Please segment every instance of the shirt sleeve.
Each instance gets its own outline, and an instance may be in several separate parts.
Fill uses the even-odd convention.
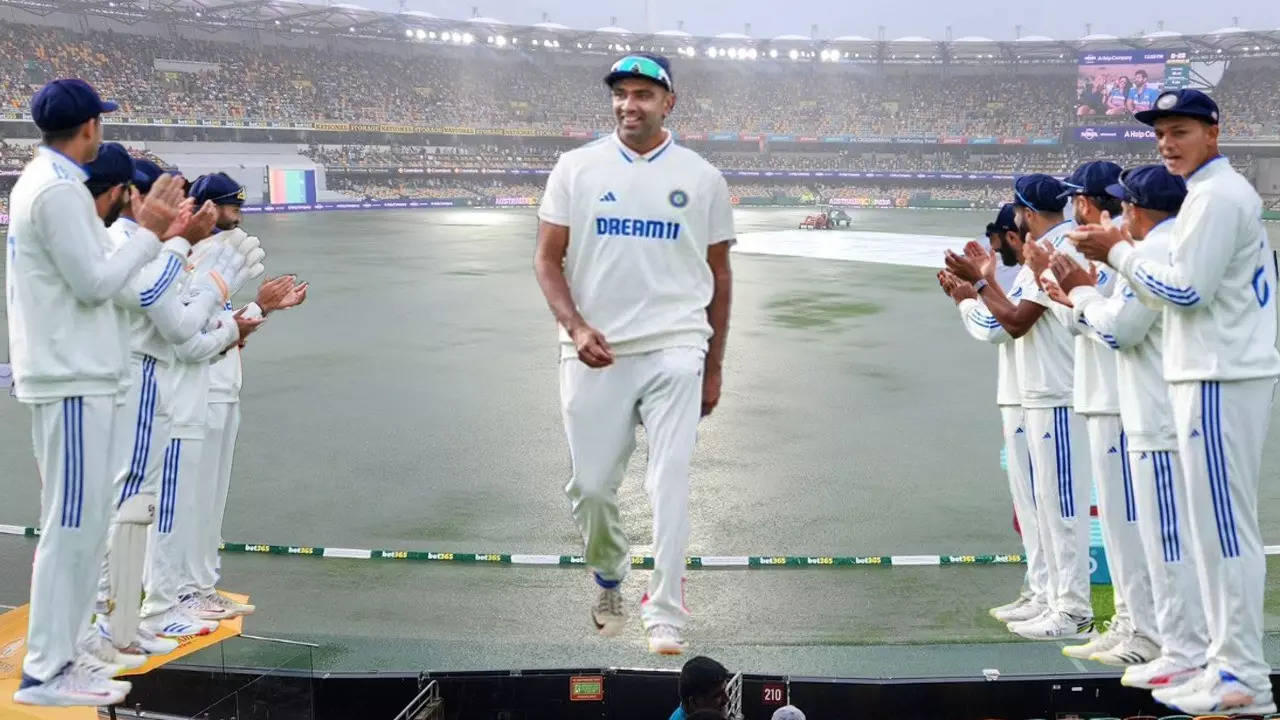
[[[571,213],[569,180],[567,174],[566,164],[562,156],[553,168],[548,177],[538,214],[540,220],[556,225],[569,226]]]
[[[727,182],[721,173],[716,172],[711,191],[711,205],[709,206],[707,244],[712,245],[724,242],[736,242],[736,235],[733,218],[733,208],[730,198]]]
[[[1141,342],[1161,312],[1144,305],[1126,283],[1122,283],[1110,297],[1105,297],[1094,287],[1079,287],[1072,290],[1070,296],[1074,305],[1074,313],[1081,323],[1088,328],[1095,337],[1113,349],[1133,347]]]
[[[132,276],[115,298],[118,305],[132,311],[144,311],[163,300],[180,277],[186,262],[185,255],[179,253],[178,249],[165,243],[163,251]],[[125,234],[126,243],[132,238],[133,232],[129,232]]]
[[[89,304],[99,304],[113,299],[128,282],[135,272],[159,253],[161,244],[155,234],[140,227],[130,239],[111,253],[103,249],[112,246],[106,228],[95,213],[76,211],[85,204],[78,187],[71,183],[57,183],[43,190],[33,201],[33,216],[43,231],[53,263],[77,300]]]
[[[1008,341],[1012,338],[997,319],[993,316],[981,301],[971,298],[966,298],[957,305],[965,330],[972,337],[980,341],[999,344]]]
[[[175,347],[175,355],[181,361],[192,364],[211,361],[239,340],[239,330],[231,311],[225,311],[211,318],[205,328]]]
[[[1231,258],[1235,251],[1239,232],[1239,210],[1230,203],[1213,202],[1210,196],[1202,194],[1182,207],[1174,229],[1178,236],[1168,264],[1143,258],[1132,244],[1123,241],[1112,247],[1107,261],[1127,277],[1137,293],[1178,311],[1196,310],[1212,299],[1222,281]]]

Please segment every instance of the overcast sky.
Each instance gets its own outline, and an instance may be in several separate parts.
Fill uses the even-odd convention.
[[[405,0],[407,8],[459,19],[471,17],[475,6],[481,14],[516,24],[530,24],[541,21],[545,12],[550,20],[577,28],[593,28],[608,25],[615,16],[619,25],[638,32],[672,29],[683,19],[684,29],[696,35],[712,35],[722,32],[743,32],[744,23],[751,23],[751,36],[767,38],[786,33],[809,35],[815,23],[821,39],[853,34],[876,38],[879,26],[884,25],[887,39],[910,35],[944,39],[949,25],[955,37],[979,35],[1001,40],[1015,38],[1015,25],[1021,25],[1021,35],[1046,35],[1063,40],[1085,35],[1085,21],[1092,22],[1092,32],[1122,35],[1156,31],[1161,20],[1165,29],[1187,33],[1211,31],[1231,25],[1234,16],[1247,29],[1280,29],[1280,0],[1197,0],[1097,2],[1010,2],[1006,0],[853,0],[818,2],[806,0],[626,0]],[[398,0],[344,0],[373,9],[396,11]]]

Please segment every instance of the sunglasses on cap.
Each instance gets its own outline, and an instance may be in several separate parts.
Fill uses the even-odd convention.
[[[626,74],[648,78],[662,85],[669,90],[673,88],[669,73],[656,61],[648,57],[631,55],[623,57],[612,66],[610,73],[611,77],[617,74]]]

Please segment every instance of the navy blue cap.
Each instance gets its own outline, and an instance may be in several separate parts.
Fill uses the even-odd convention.
[[[34,94],[30,105],[33,121],[42,131],[57,131],[75,127],[105,112],[118,110],[117,103],[103,101],[93,87],[81,79],[71,78],[51,81]]]
[[[197,206],[211,200],[218,205],[241,205],[245,202],[246,196],[245,188],[227,174],[220,172],[201,176],[193,182],[188,195],[196,201]]]
[[[1015,200],[1014,204],[1022,206],[1038,212],[1059,212],[1066,206],[1066,187],[1063,182],[1049,175],[1043,174],[1029,174],[1017,178],[1014,185],[1015,195]]]
[[[99,187],[110,187],[133,181],[135,173],[134,162],[126,149],[118,143],[110,142],[101,144],[96,158],[83,167],[88,174],[86,184]]]
[[[1158,118],[1177,115],[1199,118],[1216,125],[1219,121],[1219,108],[1212,98],[1197,89],[1184,88],[1179,90],[1171,90],[1160,93],[1151,109],[1137,112],[1133,115],[1138,121],[1152,126]]]
[[[135,171],[133,183],[138,188],[139,192],[144,194],[150,191],[152,185],[165,171],[155,163],[149,160],[136,157],[134,161]]]
[[[1123,172],[1116,183],[1111,185],[1106,189],[1109,194],[1139,207],[1175,213],[1179,211],[1187,192],[1186,184],[1183,178],[1172,174],[1161,164],[1152,164],[1128,169]]]
[[[1108,161],[1092,161],[1082,164],[1066,179],[1067,190],[1062,196],[1070,196],[1078,194],[1097,196],[1105,195],[1107,187],[1117,181],[1122,171],[1121,165]]]
[[[645,52],[631,53],[622,57],[613,64],[610,72],[604,79],[604,83],[610,87],[619,80],[626,78],[640,78],[649,80],[661,85],[670,91],[674,89],[674,79],[669,59],[662,55]]]
[[[1006,203],[1001,206],[995,221],[988,226],[993,229],[988,232],[1018,231],[1015,220],[1016,213],[1014,203]]]

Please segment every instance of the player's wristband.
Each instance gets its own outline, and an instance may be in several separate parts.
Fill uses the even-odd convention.
[[[981,279],[974,285],[975,291],[980,292],[989,285],[986,279]]]

